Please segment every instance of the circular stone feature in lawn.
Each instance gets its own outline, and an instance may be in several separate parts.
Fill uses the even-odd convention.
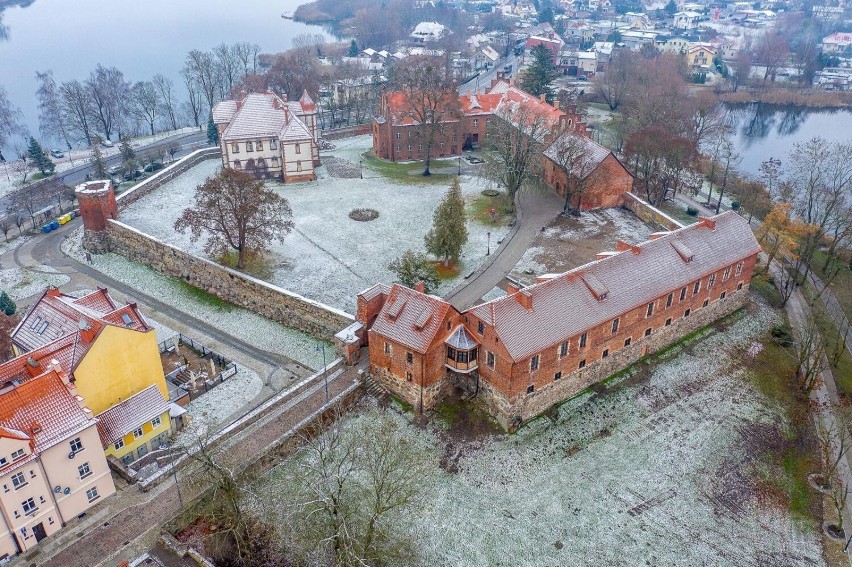
[[[357,208],[349,211],[349,217],[356,221],[362,222],[366,222],[374,220],[379,217],[379,212],[373,209],[367,208]]]

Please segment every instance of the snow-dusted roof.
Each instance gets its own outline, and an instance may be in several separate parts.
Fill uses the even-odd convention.
[[[284,101],[272,92],[247,94],[241,101],[225,101],[214,106],[214,120],[218,108],[223,105],[218,113],[220,117],[226,116],[230,108],[225,102],[234,103],[234,111],[222,135],[222,140],[238,140],[261,137],[277,137],[283,141],[309,140],[313,138],[307,127],[297,116],[312,113],[316,105],[305,90],[300,101]]]
[[[545,156],[558,164],[565,160],[560,157],[562,152],[567,151],[573,153],[582,152],[584,159],[582,164],[577,163],[572,165],[572,171],[568,172],[570,175],[586,177],[612,152],[588,138],[567,130],[555,140],[544,152]]]
[[[102,443],[105,447],[113,443],[128,433],[157,417],[169,410],[169,401],[165,399],[156,385],[152,385],[98,415],[98,430]]]
[[[469,350],[479,346],[480,343],[469,333],[463,325],[458,325],[444,341],[444,343],[459,350]]]
[[[392,284],[387,298],[371,329],[381,335],[421,353],[426,353],[441,330],[441,324],[447,314],[452,308],[450,304],[435,296],[424,294],[398,284]]]

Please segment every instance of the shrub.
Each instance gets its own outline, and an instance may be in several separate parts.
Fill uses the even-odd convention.
[[[493,189],[486,189],[481,192],[484,196],[491,197],[495,197],[499,195],[501,193],[497,190]]]
[[[739,201],[732,201],[731,204],[731,209],[735,211],[739,210],[741,206]]]
[[[691,207],[688,207],[686,211],[687,215],[692,216],[694,217],[698,215],[698,209],[690,206]]]
[[[349,211],[349,217],[356,221],[362,222],[366,222],[374,220],[379,217],[379,212],[373,209],[367,208],[357,208]]]

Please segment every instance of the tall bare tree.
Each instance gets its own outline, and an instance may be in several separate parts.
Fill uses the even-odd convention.
[[[627,96],[631,85],[633,71],[637,62],[635,61],[636,57],[633,53],[626,49],[620,49],[615,51],[605,73],[594,78],[594,85],[609,106],[610,110],[617,110]]]
[[[92,121],[90,114],[87,90],[81,82],[75,80],[61,83],[59,89],[61,100],[61,110],[63,118],[71,136],[87,145],[91,145],[94,138],[94,133]]]
[[[39,83],[39,87],[36,93],[38,101],[39,117],[39,131],[44,138],[50,140],[57,140],[63,143],[68,149],[72,149],[70,132],[62,111],[62,103],[59,88],[54,79],[52,70],[44,72],[36,72],[36,78]]]
[[[187,55],[182,72],[185,76],[191,77],[193,84],[197,85],[200,90],[203,94],[207,103],[207,111],[211,110],[215,103],[217,102],[220,89],[219,68],[216,63],[216,59],[212,53],[198,50],[191,50]],[[206,111],[203,115],[207,115]]]
[[[425,148],[424,167],[423,176],[431,175],[430,164],[432,149],[439,134],[450,128],[455,128],[461,115],[460,105],[455,83],[438,58],[430,57],[410,57],[395,64],[392,83],[395,90],[402,93],[404,112],[418,127],[420,139]]]
[[[202,121],[206,116],[203,111],[203,101],[204,95],[200,85],[197,81],[193,73],[185,67],[181,72],[187,92],[188,97],[183,106],[184,112],[188,118],[196,127],[201,128]]]
[[[105,67],[99,64],[85,83],[87,98],[89,104],[90,114],[107,140],[111,139],[114,134],[120,137],[122,122],[126,117],[126,112],[130,91],[130,85],[124,78],[123,73],[115,67]]]
[[[159,116],[160,102],[157,91],[153,83],[149,81],[141,81],[134,84],[131,90],[129,102],[130,110],[133,115],[138,121],[146,124],[152,137],[155,133],[155,125]]]
[[[169,127],[173,130],[178,129],[177,110],[177,103],[174,91],[174,82],[161,74],[155,74],[152,80],[159,102],[159,112],[166,117]]]
[[[563,211],[567,211],[571,208],[579,209],[585,189],[593,183],[596,177],[594,173],[597,168],[598,164],[590,155],[588,141],[582,137],[571,132],[565,132],[546,150],[545,155],[555,162],[566,174],[566,181]]]
[[[2,151],[10,142],[14,136],[25,134],[25,129],[22,124],[22,119],[20,110],[13,106],[9,99],[6,91],[4,87],[0,84],[0,157],[2,157]]]
[[[232,90],[234,86],[242,77],[240,60],[234,46],[223,43],[213,48],[213,55],[214,55],[220,81],[221,94],[221,98],[225,98]]]
[[[247,42],[239,42],[233,45],[234,52],[241,65],[242,78],[250,74],[256,74],[258,70],[257,67],[257,57],[261,46]]]

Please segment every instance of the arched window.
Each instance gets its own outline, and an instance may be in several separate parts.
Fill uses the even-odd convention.
[[[256,164],[258,169],[264,169],[266,168],[266,164],[264,159],[263,158],[259,158]]]
[[[254,159],[249,159],[246,164],[246,169],[251,170],[255,168],[255,163]]]
[[[235,160],[233,164],[233,168],[239,170],[243,169],[242,168],[242,165],[240,160]]]

